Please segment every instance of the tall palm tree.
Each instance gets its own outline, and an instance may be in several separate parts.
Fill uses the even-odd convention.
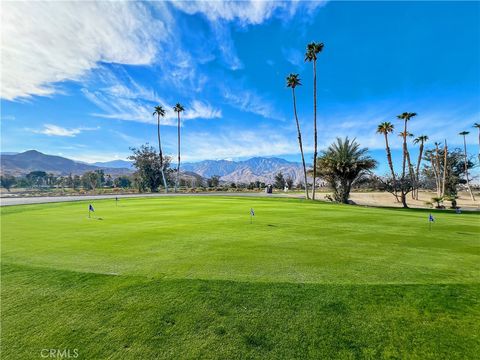
[[[298,74],[291,73],[286,79],[287,83],[287,87],[292,88],[293,106],[294,114],[296,122],[298,139],[301,155],[304,174],[305,192],[306,199],[309,199],[308,185],[307,178],[307,172],[306,167],[303,150],[303,146],[301,132],[298,118],[297,114],[295,90],[296,86],[301,86],[300,78]]]
[[[478,135],[479,149],[478,158],[480,163],[480,123],[475,123],[473,127],[478,129],[479,133]]]
[[[428,140],[428,136],[424,135],[422,135],[417,137],[413,140],[414,145],[415,144],[420,144],[419,147],[419,154],[416,167],[416,180],[417,186],[419,183],[419,174],[424,147],[424,143]],[[418,185],[416,190],[415,197],[417,201],[418,199]]]
[[[317,43],[313,42],[307,45],[305,57],[305,61],[313,62],[313,76],[314,104],[314,143],[313,166],[313,178],[312,199],[315,200],[316,179],[317,175],[317,165],[316,167],[318,150],[317,123],[317,98],[316,75],[316,68],[317,54],[321,52],[324,47],[324,43]]]
[[[181,146],[180,137],[180,113],[184,111],[184,107],[179,103],[177,103],[173,108],[176,113],[177,113],[177,117],[178,121],[177,122],[177,134],[178,154],[177,171],[176,176],[175,187],[175,191],[176,193],[179,185],[179,181],[180,161],[181,157],[180,152],[180,144]]]
[[[463,131],[458,134],[462,136],[463,136],[464,146],[464,152],[465,166],[465,170],[466,182],[468,190],[470,193],[470,194],[472,201],[475,201],[475,198],[473,193],[470,187],[468,172],[468,162],[466,144],[466,135],[470,134],[469,133],[468,131]]]
[[[383,122],[378,125],[376,133],[384,135],[386,148],[387,159],[390,169],[392,176],[394,191],[394,195],[398,203],[397,187],[396,184],[396,179],[392,160],[391,151],[389,145],[388,138],[388,134],[393,132],[394,130],[394,125],[390,122]]]
[[[155,106],[153,114],[152,113],[153,116],[157,115],[157,129],[158,143],[159,149],[160,167],[165,193],[168,193],[168,184],[167,184],[164,171],[163,156],[161,144],[160,127],[160,117],[164,117],[166,113],[165,109],[163,109],[163,107],[159,105],[160,106]]]
[[[408,151],[406,138],[409,133],[407,131],[407,122],[412,118],[416,116],[418,114],[414,113],[405,112],[397,116],[397,118],[404,121],[404,129],[402,137],[403,137],[403,152],[402,173],[402,177],[406,176],[405,175],[406,163]]]
[[[417,115],[417,114],[413,112],[409,113],[410,112],[405,112],[397,116],[397,118],[404,121],[404,130],[401,134],[403,141],[403,148],[402,171],[402,176],[401,178],[403,183],[405,176],[406,164],[408,160],[409,171],[413,186],[415,182],[413,171],[413,167],[411,165],[410,157],[407,146],[407,138],[408,134],[407,128],[407,124],[409,120]],[[405,195],[402,191],[402,202],[405,206]]]

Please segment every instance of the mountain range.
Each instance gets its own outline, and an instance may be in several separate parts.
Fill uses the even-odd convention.
[[[221,181],[241,183],[248,183],[258,181],[269,183],[273,182],[276,174],[280,172],[287,178],[291,178],[295,184],[301,181],[303,174],[301,163],[290,162],[284,159],[276,158],[255,157],[250,159],[242,161],[216,160],[206,160],[194,163],[186,163],[181,166],[184,170],[190,171],[198,174],[205,178],[209,178],[215,175],[219,176]]]
[[[29,174],[29,172],[38,170],[59,175],[66,175],[71,174],[76,175],[80,175],[88,171],[99,170],[104,170],[104,172],[115,176],[129,173],[133,171],[127,168],[119,168],[104,166],[98,166],[76,161],[59,156],[50,155],[44,154],[35,150],[30,150],[22,153],[10,154],[3,153],[0,155],[1,169],[1,174],[9,174],[17,176]]]
[[[296,183],[301,182],[302,176],[302,168],[300,163],[290,162],[280,158],[255,157],[244,161],[216,160],[207,160],[182,164],[181,169],[186,177],[197,174],[203,178],[209,178],[215,175],[219,176],[221,181],[225,182],[246,183],[257,181],[272,183],[276,174],[280,172],[287,178],[291,178]],[[90,164],[69,159],[64,157],[44,154],[35,150],[30,150],[25,152],[12,154],[0,153],[1,174],[25,175],[29,172],[39,170],[60,175],[81,174],[87,171],[102,170],[106,173],[115,176],[132,173],[134,169],[131,162],[122,160],[116,160],[105,162],[98,162]]]

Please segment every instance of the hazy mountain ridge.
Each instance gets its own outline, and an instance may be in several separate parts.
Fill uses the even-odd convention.
[[[112,168],[120,168],[134,170],[133,164],[131,161],[121,160],[111,160],[113,161],[100,162],[96,162],[89,165],[92,165],[101,167]]]
[[[225,182],[248,183],[258,181],[269,183],[273,182],[275,175],[280,172],[286,177],[292,178],[295,184],[301,182],[303,170],[301,163],[290,162],[284,159],[278,158],[272,158],[256,157],[243,161],[215,160],[207,160],[196,163],[186,163],[181,167],[185,170],[194,172],[206,178],[216,175],[220,176],[220,180]]]
[[[75,161],[64,157],[44,154],[35,150],[30,150],[25,152],[12,155],[1,154],[0,157],[2,174],[9,174],[17,176],[21,175],[25,175],[32,171],[44,171],[48,173],[53,173],[57,175],[66,175],[71,174],[76,175],[80,175],[88,171],[101,170],[110,175],[119,175],[131,173],[132,171],[126,168],[118,168],[98,166],[90,164]]]
[[[215,175],[220,176],[220,180],[225,182],[246,183],[257,181],[272,183],[276,174],[280,172],[286,177],[292,178],[295,184],[302,181],[302,167],[300,163],[290,162],[280,158],[272,158],[256,157],[242,161],[218,160],[206,160],[195,163],[185,163],[181,165],[182,174],[191,181],[196,182],[197,185],[201,183],[203,178],[209,178]],[[107,174],[115,176],[129,174],[135,170],[131,162],[123,160],[116,160],[105,162],[98,162],[91,164],[72,160],[64,157],[44,154],[35,150],[31,150],[11,155],[1,154],[1,173],[18,176],[27,174],[32,171],[43,171],[60,175],[80,175],[87,171],[102,170]]]

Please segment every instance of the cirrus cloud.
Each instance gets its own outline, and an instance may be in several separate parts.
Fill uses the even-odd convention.
[[[3,2],[1,14],[2,29],[1,42],[2,79],[1,97],[8,100],[28,97],[35,95],[47,96],[59,91],[56,83],[67,80],[78,80],[90,70],[98,66],[99,62],[139,65],[152,63],[157,51],[155,42],[163,38],[164,26],[160,20],[153,20],[149,12],[141,3],[131,2],[73,2]]]
[[[74,137],[84,131],[96,130],[99,128],[67,128],[59,126],[52,124],[44,124],[42,129],[38,130],[32,130],[32,132],[46,135],[51,136],[70,137]]]

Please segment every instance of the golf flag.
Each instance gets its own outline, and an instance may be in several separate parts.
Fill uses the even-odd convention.
[[[429,218],[429,222],[433,222],[436,220],[434,218],[430,213]]]
[[[250,212],[251,216],[255,216],[254,209],[252,208],[251,207]]]
[[[89,219],[91,216],[91,212],[94,212],[94,209],[92,205],[90,204],[89,203],[88,214]]]

